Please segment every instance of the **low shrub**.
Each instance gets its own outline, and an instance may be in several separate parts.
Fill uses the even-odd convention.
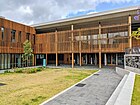
[[[33,68],[26,70],[26,73],[36,73],[37,72],[36,68]]]
[[[17,73],[23,73],[23,69],[14,69],[14,72]]]
[[[36,71],[39,72],[43,70],[42,68],[36,68]]]
[[[12,72],[7,70],[5,71],[3,72],[5,73],[10,73]]]
[[[36,68],[18,68],[14,69],[14,72],[17,73],[34,73],[42,71],[42,70],[46,68],[43,67],[40,67]],[[8,71],[7,70],[7,72],[8,72]]]

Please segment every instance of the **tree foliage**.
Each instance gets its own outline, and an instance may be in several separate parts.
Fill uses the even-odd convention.
[[[33,55],[32,52],[33,54],[32,45],[31,47],[31,42],[28,40],[26,40],[23,44],[24,54],[22,56],[22,60],[24,61],[28,61],[30,57],[34,56]]]
[[[137,31],[133,31],[132,33],[132,37],[134,37],[136,39],[140,39],[140,28],[138,28]]]

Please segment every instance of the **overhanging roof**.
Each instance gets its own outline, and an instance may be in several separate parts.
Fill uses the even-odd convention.
[[[105,11],[103,12],[95,13],[83,16],[72,18],[57,20],[58,21],[53,21],[45,23],[35,24],[31,26],[35,27],[37,29],[47,29],[56,28],[62,26],[60,27],[65,26],[72,24],[76,24],[86,22],[99,20],[104,19],[116,17],[118,16],[118,17],[122,16],[133,15],[137,13],[135,12],[138,8],[139,9],[140,6],[131,6],[133,7],[122,8],[114,10]]]

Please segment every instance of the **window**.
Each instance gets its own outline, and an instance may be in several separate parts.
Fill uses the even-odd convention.
[[[2,38],[2,42],[4,39],[4,27],[1,27],[2,37],[1,35]]]
[[[39,59],[39,55],[37,55],[37,59]]]
[[[26,39],[29,40],[30,38],[30,33],[26,33]]]
[[[40,59],[43,59],[44,57],[44,55],[40,55]]]
[[[18,38],[18,42],[21,42],[21,31],[19,31]]]
[[[11,33],[11,42],[15,42],[15,38],[16,30],[12,30]]]

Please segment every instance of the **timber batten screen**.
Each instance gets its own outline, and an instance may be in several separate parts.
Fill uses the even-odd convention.
[[[107,53],[117,53],[123,54],[124,53],[126,48],[128,48],[130,43],[129,40],[129,35],[130,25],[128,22],[128,16],[126,16],[121,18],[113,18],[110,20],[101,20],[100,24],[96,22],[93,22],[94,24],[89,23],[88,28],[86,28],[86,25],[79,29],[79,25],[71,25],[71,30],[64,31],[60,31],[58,30],[54,32],[48,33],[38,34],[35,36],[39,39],[35,42],[37,47],[37,44],[43,44],[42,48],[39,48],[34,51],[39,51],[35,53],[45,54],[45,53],[49,56],[48,54],[52,54],[55,58],[56,61],[51,61],[55,63],[56,63],[56,67],[60,62],[60,60],[58,56],[60,54],[64,56],[64,61],[61,61],[61,63],[68,64],[72,64],[72,67],[74,67],[75,61],[78,62],[80,66],[84,64],[88,64],[88,62],[92,62],[96,65],[99,64],[100,69],[101,67],[101,66],[105,61],[102,61],[104,57],[104,54],[107,54],[106,61],[108,63],[107,61],[109,58]],[[112,54],[110,64],[118,64],[118,62],[114,62],[113,58],[114,58],[114,55]],[[93,60],[93,58],[97,60],[96,63],[93,61],[89,61],[89,59]],[[89,54],[94,54],[94,56],[92,55],[86,55]],[[41,39],[43,39],[42,41],[38,41]],[[116,55],[115,59],[118,59]],[[45,49],[41,52],[42,50],[39,49]],[[92,56],[92,58],[90,57],[88,56]]]
[[[111,27],[102,28],[101,26],[101,36],[102,37],[98,38],[99,29],[98,27],[91,29],[93,28],[70,31],[65,31],[57,32],[57,43],[55,40],[55,31],[54,33],[38,34],[37,37],[39,37],[43,36],[42,38],[46,40],[42,42],[41,40],[40,44],[44,45],[42,46],[43,48],[41,49],[44,49],[46,50],[42,53],[47,52],[48,53],[54,53],[56,52],[55,47],[57,47],[58,54],[59,53],[72,53],[72,43],[73,43],[74,49],[73,47],[74,53],[79,53],[81,48],[81,52],[84,53],[92,53],[99,52],[99,45],[98,43],[100,40],[101,44],[101,50],[104,52],[110,52],[114,51],[118,52],[124,52],[125,48],[128,47],[129,47],[128,42],[128,25],[125,24],[123,27],[123,25],[119,26],[117,25],[116,27],[114,26],[110,28]],[[43,52],[39,51],[40,48],[36,49],[35,51],[37,50],[39,54]],[[73,40],[72,42],[71,36],[72,32],[73,34]],[[58,44],[55,44],[56,43]]]

